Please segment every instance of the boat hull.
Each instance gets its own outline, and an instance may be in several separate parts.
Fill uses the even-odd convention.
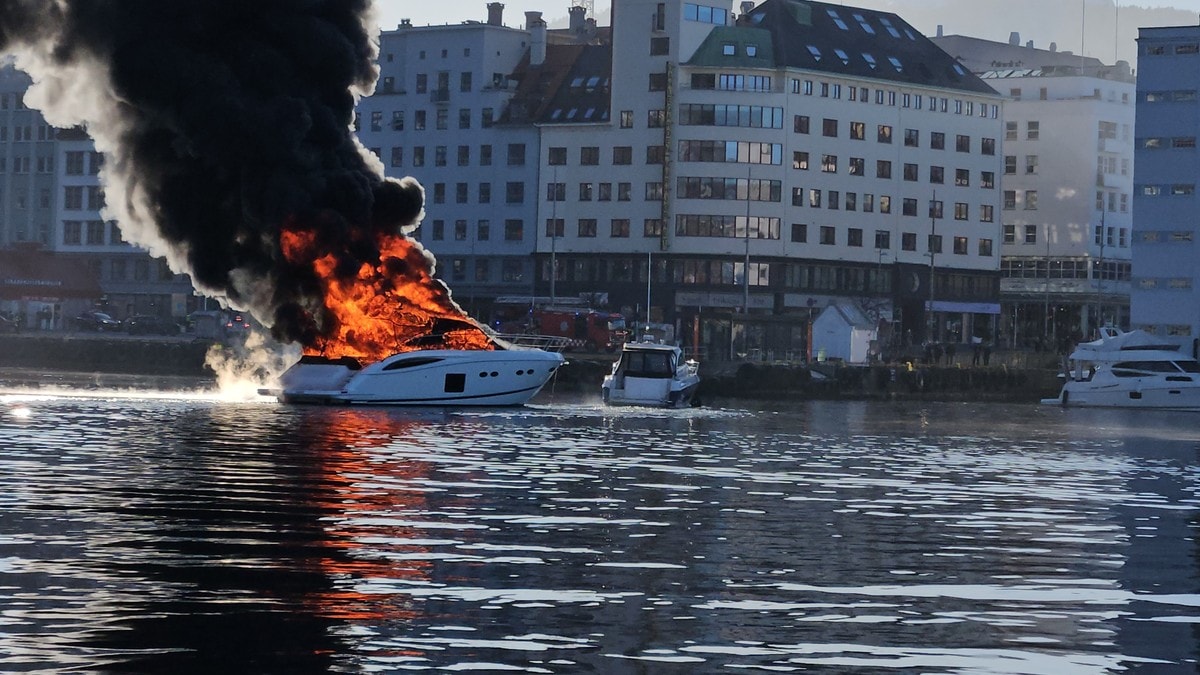
[[[1097,387],[1071,386],[1077,383],[1068,383],[1057,398],[1044,400],[1045,403],[1061,405],[1067,407],[1122,408],[1200,411],[1200,387],[1190,383],[1186,386],[1167,386],[1157,385]]]
[[[669,388],[651,391],[649,387],[640,387],[629,381],[637,378],[626,378],[625,387],[616,389],[608,380],[602,387],[602,395],[605,404],[615,406],[633,406],[675,408],[689,407],[693,404],[700,379],[696,377],[689,381],[665,381],[661,380],[651,381],[652,384],[669,383]]]
[[[331,361],[307,356],[281,376],[279,389],[267,392],[288,403],[360,406],[523,406],[540,391],[564,362],[561,354],[533,349],[489,350],[425,350],[399,354],[361,368],[346,360]]]

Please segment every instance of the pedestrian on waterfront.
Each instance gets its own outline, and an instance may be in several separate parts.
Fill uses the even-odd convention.
[[[990,355],[991,357],[992,346],[990,342],[984,344],[982,349],[983,353],[983,365],[987,367],[990,363]]]
[[[955,360],[956,352],[956,346],[954,342],[948,342],[945,348],[946,360],[946,365],[953,365]]]

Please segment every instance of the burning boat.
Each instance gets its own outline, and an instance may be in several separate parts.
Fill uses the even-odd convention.
[[[485,334],[493,349],[447,349],[443,343],[444,332],[436,332],[404,346],[417,348],[365,364],[358,358],[344,356],[336,358],[307,354],[280,376],[278,389],[259,390],[262,394],[275,396],[282,402],[342,405],[419,406],[517,406],[525,404],[539,392],[565,362],[560,353],[510,343],[492,334]]]

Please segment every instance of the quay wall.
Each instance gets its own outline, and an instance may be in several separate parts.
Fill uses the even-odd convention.
[[[844,365],[743,362],[701,366],[702,383],[698,394],[701,401],[722,398],[759,399],[892,399],[1033,401],[1058,394],[1056,371],[1049,368],[915,364],[911,369],[906,364],[861,366]],[[215,375],[205,364],[205,356],[214,342],[185,336],[168,338],[86,334],[46,335],[28,334],[0,335],[0,367],[52,371],[211,378]],[[601,381],[611,368],[613,356],[567,354],[568,361],[548,387],[558,391],[599,394]]]

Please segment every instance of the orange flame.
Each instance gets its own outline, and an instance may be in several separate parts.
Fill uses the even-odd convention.
[[[425,348],[489,350],[496,347],[483,331],[451,300],[448,288],[433,278],[430,264],[419,247],[401,234],[381,234],[377,236],[378,261],[363,262],[353,275],[338,274],[339,261],[335,252],[318,251],[315,233],[284,229],[280,241],[284,256],[291,264],[309,264],[323,291],[324,320],[318,328],[320,334],[312,343],[303,345],[304,354],[335,358],[347,356],[370,362],[377,361],[397,353]]]

